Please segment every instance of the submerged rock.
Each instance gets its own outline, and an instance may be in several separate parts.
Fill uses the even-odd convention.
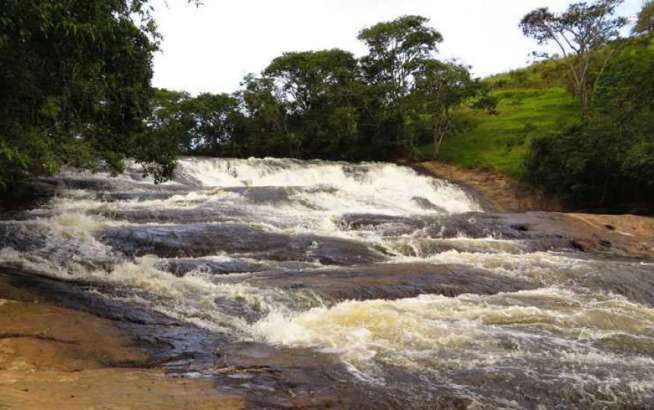
[[[5,222],[0,222],[0,249],[9,248],[23,252],[29,252],[45,247],[47,240],[47,236],[37,228],[34,223],[22,223],[14,221],[7,221]]]
[[[203,272],[218,275],[233,273],[256,272],[265,270],[269,267],[264,264],[248,262],[241,260],[229,258],[222,260],[197,258],[178,258],[174,259],[164,259],[157,262],[155,268],[171,272],[178,276],[182,276],[192,271]]]
[[[373,231],[388,237],[407,235],[416,238],[450,239],[455,238],[469,238],[473,239],[488,238],[519,241],[527,251],[565,250],[606,253],[623,256],[654,257],[654,219],[634,216],[613,216],[533,212],[514,214],[480,213],[474,212],[451,215],[430,217],[420,216],[411,217],[365,214],[347,214],[338,219],[338,225],[345,230],[354,230]],[[623,221],[624,231],[617,230],[610,222]]]
[[[188,209],[120,209],[116,210],[108,209],[102,209],[95,212],[96,214],[114,219],[143,224],[148,223],[173,223],[198,224],[212,222],[230,222],[237,219],[245,213],[235,208],[225,209],[218,209],[207,207],[199,207]]]
[[[118,227],[106,230],[99,236],[102,241],[110,245],[115,249],[131,257],[153,254],[162,257],[200,257],[223,252],[247,255],[261,259],[277,260],[316,261],[329,265],[354,265],[381,261],[386,258],[380,251],[372,249],[363,243],[337,238],[308,235],[289,235],[266,232],[247,225],[226,223],[220,224],[155,225]]]
[[[349,268],[310,270],[291,273],[281,273],[277,272],[258,274],[246,282],[259,287],[272,287],[293,290],[311,290],[333,301],[345,300],[394,299],[414,297],[423,294],[436,294],[451,297],[466,293],[487,295],[502,292],[510,292],[536,288],[537,284],[526,280],[498,275],[491,272],[460,265],[435,265],[423,263],[413,263],[409,264],[379,264]]]

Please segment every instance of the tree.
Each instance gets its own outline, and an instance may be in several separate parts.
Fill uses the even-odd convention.
[[[237,137],[237,130],[242,124],[242,114],[239,108],[239,100],[231,95],[203,93],[196,97],[191,97],[188,93],[165,90],[156,90],[152,103],[152,113],[147,122],[148,132],[151,138],[162,143],[166,141],[175,144],[175,150],[183,154],[214,155],[222,155]]]
[[[169,176],[173,169],[174,155],[162,151],[157,144],[142,144],[144,129],[143,119],[147,116],[151,96],[152,56],[158,47],[159,37],[148,0],[41,0],[37,1],[5,0],[0,8],[0,140],[0,188],[31,175],[54,174],[63,163],[94,168],[102,163],[120,171],[126,158],[131,157],[142,163],[159,179]]]
[[[531,151],[527,164],[527,178],[533,184],[572,201],[576,205],[595,207],[602,206],[613,210],[626,204],[629,208],[618,208],[621,212],[632,211],[632,205],[648,207],[650,212],[654,199],[654,50],[649,37],[635,37],[628,40],[618,49],[606,68],[604,74],[598,81],[593,99],[593,116],[554,135],[537,138],[531,144]]]
[[[421,64],[420,69],[415,75],[415,89],[412,95],[416,105],[417,113],[428,113],[431,118],[433,142],[433,157],[437,158],[443,141],[447,135],[454,131],[454,120],[453,111],[467,102],[477,108],[483,108],[489,111],[494,111],[495,103],[484,92],[484,88],[480,81],[472,78],[468,67],[455,62],[443,62],[436,60],[426,60]]]
[[[243,89],[237,93],[241,109],[245,116],[245,124],[243,132],[238,136],[233,149],[235,154],[241,156],[299,156],[299,145],[297,137],[289,132],[286,113],[285,109],[281,102],[275,95],[275,86],[272,79],[248,74],[242,82]]]
[[[619,37],[619,30],[628,22],[622,17],[614,17],[617,6],[621,4],[624,0],[598,0],[593,3],[581,2],[571,4],[565,12],[559,13],[551,13],[548,8],[540,8],[532,11],[523,17],[520,26],[525,35],[534,39],[541,45],[552,42],[556,44],[563,56],[563,62],[567,65],[572,81],[573,90],[580,102],[583,115],[588,116],[591,110],[594,77],[590,74],[593,60],[593,51]],[[611,56],[610,52],[600,66],[605,66]],[[533,53],[538,56],[548,58],[548,53]]]
[[[392,101],[396,101],[410,92],[415,72],[419,69],[419,64],[421,60],[432,58],[437,51],[437,44],[442,41],[442,35],[434,29],[425,25],[429,20],[422,16],[402,16],[394,21],[379,23],[360,32],[358,38],[368,46],[369,54],[362,58],[362,67],[368,81],[384,88],[388,96]]]
[[[332,50],[297,52],[290,52],[274,59],[264,71],[264,76],[271,78],[277,87],[277,94],[287,105],[292,112],[308,112],[317,104],[323,103],[330,98],[345,98],[347,93],[346,87],[358,77],[357,61],[351,53],[333,48]]]
[[[163,134],[167,134],[171,138],[175,139],[177,145],[180,142],[178,137],[184,133],[184,129],[188,128],[184,123],[185,121],[182,109],[184,103],[192,98],[188,92],[181,92],[164,89],[155,89],[150,102],[151,111],[146,120],[146,127],[151,134],[161,134],[153,138],[159,139]]]
[[[636,37],[629,40],[607,67],[605,74],[598,82],[594,99],[594,109],[603,120],[601,124],[606,134],[611,134],[616,144],[620,145],[620,168],[622,173],[638,183],[645,191],[654,192],[654,52],[650,38],[644,37]]]
[[[341,144],[345,140],[349,140],[350,145],[355,144],[358,112],[353,105],[357,97],[359,71],[357,61],[351,53],[342,50],[334,49],[330,50],[286,53],[275,59],[264,71],[264,76],[272,81],[275,86],[275,95],[285,108],[290,129],[301,145],[302,155],[308,157],[320,157],[334,159],[342,159],[345,154],[347,144]]]
[[[231,144],[236,138],[236,131],[240,123],[239,101],[232,96],[225,94],[217,94],[203,93],[194,98],[184,101],[181,105],[181,112],[186,128],[180,136],[183,152],[207,155],[221,155],[225,146]]]
[[[633,29],[633,32],[637,34],[649,34],[654,33],[654,1],[651,0],[644,4],[644,5],[638,16],[636,24]]]
[[[442,40],[441,34],[433,28],[426,26],[429,20],[421,16],[408,15],[388,22],[383,22],[364,29],[360,32],[358,38],[368,46],[368,54],[360,59],[364,79],[368,85],[366,92],[366,110],[363,114],[363,127],[367,140],[387,156],[413,155],[415,140],[411,127],[406,126],[418,116],[410,111],[412,102],[408,97],[415,89],[415,76],[420,71],[422,62],[434,58],[437,51],[437,46]]]

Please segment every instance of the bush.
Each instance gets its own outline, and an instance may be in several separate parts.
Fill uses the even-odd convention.
[[[532,142],[530,154],[527,160],[527,179],[531,183],[568,200],[575,205],[596,208],[619,208],[627,204],[645,204],[650,211],[654,208],[654,55],[651,38],[635,38],[625,44],[606,68],[604,76],[599,79],[594,98],[593,114],[585,123],[566,128],[558,134],[538,137]]]

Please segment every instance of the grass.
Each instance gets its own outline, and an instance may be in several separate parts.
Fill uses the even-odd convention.
[[[467,167],[490,168],[520,178],[524,173],[524,159],[528,152],[530,141],[537,136],[552,133],[579,119],[579,109],[576,100],[564,88],[557,85],[544,85],[529,81],[530,85],[535,84],[544,86],[536,88],[503,88],[492,92],[499,100],[496,115],[490,115],[482,112],[464,111],[459,114],[471,120],[471,128],[444,141],[438,159]],[[428,144],[420,148],[420,156],[425,159],[431,158],[432,145]]]
[[[494,90],[492,94],[499,98],[496,116],[469,110],[464,110],[458,114],[470,120],[471,128],[447,138],[444,142],[438,159],[471,168],[490,168],[518,178],[523,177],[525,172],[524,165],[531,141],[536,137],[553,133],[580,119],[580,108],[575,98],[565,89],[565,80],[567,69],[562,60],[552,60],[536,63],[524,68],[492,76],[482,80]],[[426,160],[432,158],[433,145],[429,144],[419,148],[419,157]],[[654,53],[654,38],[650,48]]]

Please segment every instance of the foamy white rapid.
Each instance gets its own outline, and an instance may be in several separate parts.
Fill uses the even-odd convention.
[[[439,209],[452,213],[480,211],[481,207],[462,190],[453,184],[418,174],[410,168],[386,163],[369,163],[355,164],[320,161],[304,161],[268,158],[264,159],[251,158],[246,160],[234,159],[216,161],[215,159],[181,159],[174,181],[186,182],[193,181],[204,187],[294,187],[313,188],[307,195],[302,192],[296,194],[298,201],[306,200],[313,207],[346,212],[368,212],[381,210],[400,214],[413,213],[425,213]]]
[[[415,390],[434,394],[444,387],[479,404],[520,408],[514,392],[496,390],[515,383],[532,382],[541,386],[529,394],[546,396],[562,389],[581,406],[598,402],[604,407],[619,407],[624,403],[644,403],[654,396],[654,311],[649,303],[654,274],[653,261],[589,257],[569,251],[534,250],[529,243],[488,232],[469,236],[466,226],[475,226],[475,217],[461,214],[482,211],[481,206],[460,187],[416,173],[410,168],[384,163],[355,164],[281,159],[182,159],[172,182],[156,186],[132,166],[120,177],[69,170],[56,178],[62,187],[57,197],[44,206],[0,222],[0,266],[64,280],[77,280],[104,285],[103,296],[134,303],[241,341],[257,342],[293,348],[308,348],[339,357],[356,377],[368,383],[392,385],[398,368],[416,378]],[[442,294],[461,288],[453,298],[422,291],[419,271],[437,277],[445,270],[456,274],[442,276]],[[459,215],[465,223],[446,229],[446,221]]]

